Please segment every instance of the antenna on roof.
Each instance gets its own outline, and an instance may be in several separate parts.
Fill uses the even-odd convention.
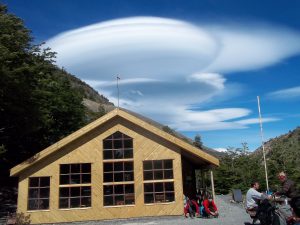
[[[120,78],[121,77],[117,76],[117,85],[118,97],[118,101],[117,106],[119,110],[119,82]]]
[[[264,142],[263,132],[262,121],[260,106],[260,100],[259,96],[257,96],[258,106],[259,120],[260,126],[260,130],[262,146],[264,162],[265,174],[267,190],[268,195],[269,193],[269,185],[268,180],[267,165],[265,153]]]

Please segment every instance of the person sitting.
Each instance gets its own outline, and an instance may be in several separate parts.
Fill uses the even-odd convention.
[[[247,192],[246,197],[246,209],[247,211],[251,216],[250,212],[253,211],[255,212],[257,210],[258,204],[259,201],[266,198],[266,195],[263,193],[258,192],[260,186],[259,182],[255,181],[253,181],[250,188]]]
[[[188,218],[187,213],[189,213],[189,216],[192,218],[196,216],[200,216],[199,207],[196,201],[192,200],[185,196],[184,197],[184,214],[187,219],[187,216]]]
[[[278,196],[283,195],[289,198],[297,197],[298,195],[298,193],[296,187],[295,182],[287,178],[287,176],[285,172],[281,172],[278,174],[278,178],[281,183],[281,189],[277,192],[274,194]]]
[[[209,218],[210,217],[218,217],[219,214],[218,211],[217,207],[214,201],[211,196],[212,195],[206,195],[205,197],[204,195],[203,206],[201,212],[202,212],[202,216],[205,217]]]

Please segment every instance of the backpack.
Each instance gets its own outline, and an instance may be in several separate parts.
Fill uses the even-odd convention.
[[[259,219],[261,225],[273,225],[273,223],[275,223],[274,225],[275,225],[277,221],[275,211],[275,207],[272,206],[270,202],[266,199],[264,199],[259,205],[257,210],[256,217],[258,219]]]

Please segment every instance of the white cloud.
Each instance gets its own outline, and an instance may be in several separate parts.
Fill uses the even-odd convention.
[[[227,152],[227,150],[228,149],[224,148],[220,147],[222,148],[215,148],[213,149],[219,152]]]
[[[242,129],[253,123],[253,119],[240,119],[251,114],[249,110],[242,108],[233,108],[209,110],[199,110],[203,104],[215,100],[238,94],[242,88],[239,84],[230,84],[222,73],[257,69],[268,66],[300,52],[300,35],[291,30],[269,26],[247,26],[247,30],[242,26],[207,24],[197,25],[178,20],[150,17],[134,17],[99,23],[63,33],[51,39],[47,43],[54,51],[58,52],[57,63],[82,79],[105,95],[113,102],[117,102],[116,76],[120,76],[120,106],[133,110],[182,131],[195,131],[225,129]],[[268,122],[275,121],[270,118]]]
[[[300,86],[296,86],[296,87],[289,88],[276,91],[272,92],[268,94],[267,93],[267,98],[271,99],[280,100],[285,100],[289,99],[290,100],[295,99],[299,99],[300,95]]]
[[[260,123],[258,118],[251,118],[249,119],[245,119],[236,121],[236,123],[238,123],[244,125],[256,124]],[[273,122],[281,120],[279,119],[281,118],[272,117],[268,117],[266,118],[262,118],[262,123]]]

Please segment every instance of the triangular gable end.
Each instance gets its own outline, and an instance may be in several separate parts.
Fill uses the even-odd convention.
[[[108,113],[91,123],[64,138],[33,156],[33,157],[21,163],[14,167],[10,171],[10,176],[16,176],[29,167],[30,167],[51,154],[57,151],[66,145],[77,139],[115,117],[119,116],[155,134],[168,141],[173,143],[189,153],[200,159],[205,161],[214,166],[219,166],[219,160],[213,156],[174,136],[162,130],[139,118],[121,109],[117,108],[112,111]]]

